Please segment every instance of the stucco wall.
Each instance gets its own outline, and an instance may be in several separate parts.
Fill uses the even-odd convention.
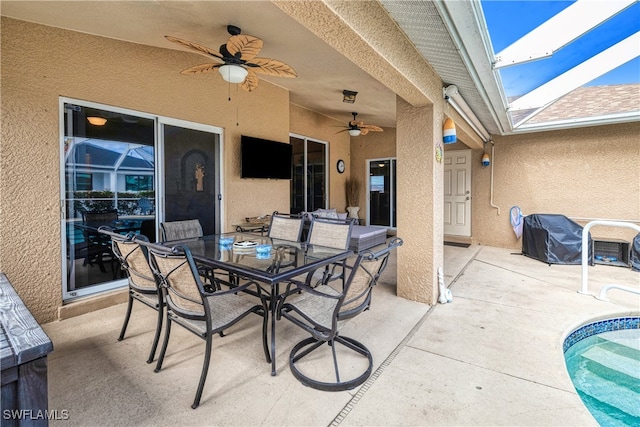
[[[61,303],[62,272],[61,261],[59,96],[106,104],[224,128],[224,161],[225,169],[224,194],[226,229],[236,220],[277,210],[289,210],[289,181],[240,180],[239,135],[244,134],[288,142],[289,129],[289,95],[287,91],[265,81],[252,93],[231,89],[232,101],[228,101],[229,85],[214,75],[184,76],[178,72],[201,61],[200,55],[173,50],[154,48],[32,24],[2,17],[1,40],[2,136],[0,182],[0,271],[5,272],[38,321],[43,322],[53,320]]]
[[[474,243],[509,248],[521,248],[521,240],[516,238],[510,224],[509,209],[515,205],[519,206],[524,214],[541,213],[563,214],[569,217],[582,218],[628,220],[640,220],[640,122],[501,137],[495,137],[495,155],[492,161],[494,168],[494,204],[500,207],[500,215],[489,205],[491,167],[481,167],[482,150],[473,150],[473,180],[472,233]],[[594,227],[591,235],[596,238],[622,238],[630,241],[636,233],[632,230],[607,227]]]
[[[444,169],[442,163],[436,161],[435,150],[437,143],[442,140],[441,115],[438,105],[420,108],[413,107],[397,97],[396,109],[398,113],[397,128],[397,233],[404,241],[403,247],[398,251],[397,258],[398,265],[397,294],[405,298],[434,305],[437,297],[437,268],[443,266],[443,175]]]

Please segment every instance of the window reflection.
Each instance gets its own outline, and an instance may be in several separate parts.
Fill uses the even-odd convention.
[[[101,225],[109,225],[122,232],[138,232],[151,221],[155,224],[155,178],[154,120],[66,103],[64,107],[65,114],[64,149],[65,187],[64,191],[65,235],[67,254],[66,297],[74,297],[78,290],[101,285],[120,279],[120,269],[110,249],[109,242],[102,239],[96,229]],[[103,120],[92,119],[93,125],[88,117],[105,119]]]

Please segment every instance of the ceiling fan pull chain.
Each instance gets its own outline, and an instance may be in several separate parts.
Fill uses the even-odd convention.
[[[236,85],[236,122],[236,126],[239,126],[239,93],[238,86],[240,85]]]

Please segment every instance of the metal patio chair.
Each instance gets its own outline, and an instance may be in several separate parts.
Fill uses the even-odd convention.
[[[150,308],[155,309],[158,313],[154,338],[147,363],[153,362],[159,339],[163,321],[163,313],[165,304],[160,290],[157,284],[156,279],[149,265],[147,249],[139,244],[140,241],[148,242],[145,236],[137,236],[136,241],[132,232],[126,235],[115,233],[108,226],[102,226],[97,230],[111,239],[113,253],[120,263],[121,267],[126,273],[129,288],[127,310],[118,341],[123,341],[131,315],[134,301],[138,301]]]
[[[167,241],[181,240],[193,238],[198,238],[203,236],[203,232],[201,224],[198,219],[193,219],[189,220],[171,221],[161,223],[162,237],[162,241],[166,242]]]
[[[301,237],[303,226],[303,218],[301,215],[291,214],[283,214],[276,211],[272,215],[268,235],[272,239],[284,240],[296,242],[299,242]]]
[[[190,220],[184,220],[163,222],[161,223],[162,237],[162,242],[167,242],[181,240],[198,238],[203,237],[203,232],[201,224],[198,219],[192,219]],[[209,281],[215,290],[214,269],[209,266],[198,264],[198,270],[205,281]]]
[[[278,303],[277,314],[278,318],[284,317],[303,329],[311,335],[294,346],[290,354],[290,368],[294,376],[304,385],[324,391],[335,391],[350,390],[364,383],[372,372],[373,360],[371,353],[363,344],[353,339],[339,334],[340,327],[347,319],[351,319],[369,308],[371,303],[371,292],[379,277],[385,268],[391,251],[402,245],[403,241],[394,237],[385,248],[377,252],[363,251],[355,258],[353,264],[345,266],[348,277],[343,288],[324,284],[314,287],[309,286],[313,276],[310,272],[306,283],[296,284],[302,291],[301,297],[286,291]],[[352,351],[367,359],[367,367],[360,373],[351,376],[347,379],[341,378],[337,353],[337,344],[342,345],[348,351]],[[333,360],[333,368],[322,370],[317,363],[325,367],[326,358],[309,357],[303,362],[304,358],[323,346],[326,343],[331,349]],[[335,377],[322,377],[319,372],[333,371]],[[308,369],[304,372],[305,362]]]
[[[314,245],[347,250],[349,247],[354,220],[350,218],[344,219],[317,217],[313,216],[311,220],[309,231],[307,238],[307,243]],[[327,267],[321,272],[315,272],[315,283],[325,283],[331,280],[345,279],[341,262]]]
[[[256,282],[248,282],[239,286],[213,292],[206,291],[194,261],[188,248],[178,246],[171,248],[143,242],[139,242],[148,248],[151,267],[158,278],[166,303],[166,323],[164,340],[155,371],[159,372],[162,366],[170,338],[171,325],[175,322],[206,341],[204,360],[200,379],[192,406],[193,410],[199,405],[207,375],[211,357],[213,335],[230,327],[252,313],[262,316],[262,332],[263,348],[267,362],[271,362],[267,341],[267,326],[268,312],[266,299]],[[258,295],[259,301],[243,293],[250,287]]]
[[[284,214],[276,211],[272,213],[268,236],[271,238],[275,253],[274,258],[280,260],[274,264],[274,269],[278,270],[297,265],[298,261],[298,256],[299,250],[294,246],[289,244],[289,242],[299,242],[302,234],[303,224],[303,216],[296,214]],[[284,259],[289,259],[283,262]]]
[[[87,257],[85,257],[84,265],[88,264],[92,265],[97,262],[102,273],[107,271],[104,265],[105,257],[111,264],[111,268],[114,274],[114,280],[116,277],[116,270],[113,265],[114,257],[108,238],[97,232],[98,228],[103,225],[112,226],[114,222],[118,220],[118,211],[115,209],[105,209],[107,210],[82,211],[82,230],[84,239],[86,243],[86,249]]]

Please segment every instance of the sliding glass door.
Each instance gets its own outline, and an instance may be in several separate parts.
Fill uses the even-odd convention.
[[[96,230],[101,225],[108,225],[124,232],[141,229],[155,223],[156,208],[155,163],[155,121],[152,117],[117,109],[104,109],[92,104],[79,104],[69,101],[62,104],[62,183],[63,269],[65,273],[64,300],[101,291],[122,285],[119,269],[108,243]]]
[[[186,128],[187,124],[178,126],[162,122],[161,126],[164,160],[164,191],[163,204],[165,221],[171,221],[191,219],[198,219],[202,226],[204,235],[220,233],[220,193],[219,162],[216,154],[220,148],[220,134],[212,132],[213,129],[202,130],[209,127],[197,127],[191,123],[191,128]]]
[[[60,103],[61,137],[61,201],[63,292],[64,301],[105,291],[126,285],[109,243],[97,230],[102,225],[107,225],[121,233],[141,233],[154,242],[159,238],[159,222],[186,219],[200,219],[205,234],[213,234],[220,231],[221,217],[221,170],[222,132],[220,128],[154,116],[114,107],[62,98]]]
[[[367,223],[371,225],[378,225],[392,228],[396,228],[396,159],[389,158],[383,159],[376,159],[368,161],[369,180],[367,184],[368,198],[368,207],[367,212],[368,218]]]
[[[291,213],[310,212],[318,209],[327,207],[328,199],[327,167],[328,145],[326,142],[319,141],[296,135],[292,135],[289,140],[293,147],[293,165],[294,171],[291,183]]]

